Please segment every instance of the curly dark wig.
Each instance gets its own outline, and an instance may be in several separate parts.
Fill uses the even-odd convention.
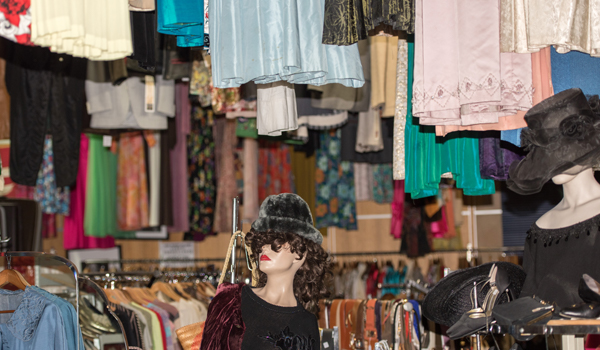
[[[284,233],[270,230],[266,232],[257,232],[253,230],[247,233],[246,238],[251,247],[253,260],[258,262],[263,246],[270,245],[272,250],[278,252],[285,243],[289,243],[291,252],[299,255],[301,260],[306,255],[306,260],[296,273],[293,286],[295,296],[307,311],[318,314],[319,310],[318,301],[323,298],[327,298],[329,293],[326,287],[326,279],[331,277],[331,267],[332,263],[330,255],[319,245],[312,241],[292,233]],[[267,280],[267,275],[259,269],[259,279],[257,287],[265,287]]]

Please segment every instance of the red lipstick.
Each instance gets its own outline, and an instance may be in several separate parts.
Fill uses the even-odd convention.
[[[260,260],[261,261],[270,261],[271,259],[266,255],[261,255]]]

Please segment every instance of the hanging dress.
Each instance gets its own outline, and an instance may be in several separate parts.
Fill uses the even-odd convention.
[[[275,0],[213,0],[209,9],[213,83],[216,88],[236,87],[253,80],[258,84],[265,84],[284,80],[293,83],[320,85],[334,83],[356,88],[364,85],[364,78],[357,44],[346,46],[322,45],[325,0],[292,0],[283,2]]]

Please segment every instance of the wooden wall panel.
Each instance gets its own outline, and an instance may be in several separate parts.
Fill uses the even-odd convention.
[[[376,215],[381,218],[368,218],[358,220],[358,231],[348,231],[337,228],[329,228],[328,234],[324,239],[323,247],[333,252],[390,251],[398,252],[400,248],[400,240],[394,239],[390,233],[391,213],[389,204],[380,204],[369,201],[357,203],[357,212],[358,216],[371,215]],[[478,217],[477,226],[479,243],[481,247],[500,247],[502,243],[502,228],[500,215],[490,215],[483,217]],[[123,259],[157,259],[159,252],[159,240],[117,240],[117,244],[121,245]],[[195,246],[196,256],[200,258],[224,258],[230,241],[231,233],[221,233],[215,236],[207,237],[203,242],[189,242]],[[425,271],[433,259],[442,259],[447,267],[454,269],[458,268],[459,259],[466,255],[462,253],[450,253],[438,252],[414,261]],[[471,204],[478,209],[499,209],[501,197],[497,194],[493,196],[477,197],[464,197],[465,204],[462,209],[469,210]],[[353,261],[376,260],[383,261],[391,260],[395,265],[401,260],[409,261],[405,256],[380,254],[371,256],[338,257],[340,262]],[[44,251],[48,252],[52,250],[58,255],[67,256],[62,244],[62,229],[59,228],[57,238],[44,239]],[[469,216],[464,216],[459,231],[464,247],[469,241]],[[479,260],[484,262],[499,258],[499,254],[481,254]],[[183,233],[174,233],[169,236],[169,241],[182,241]],[[246,233],[250,228],[250,223],[243,223],[243,229]],[[460,191],[455,191],[460,200]]]

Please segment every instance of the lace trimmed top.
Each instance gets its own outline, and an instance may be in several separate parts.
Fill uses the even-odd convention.
[[[582,302],[578,294],[578,287],[581,276],[586,273],[596,279],[600,279],[600,241],[598,235],[600,224],[600,214],[591,218],[567,227],[555,229],[543,229],[534,223],[528,232],[524,249],[523,266],[527,275],[521,296],[537,296],[548,302],[556,302],[560,308]]]
[[[12,313],[0,314],[0,326],[1,350],[32,350],[36,349],[63,350],[69,350],[63,319],[60,310],[56,305],[29,286],[25,291],[12,291],[0,289],[0,310],[16,310]]]

